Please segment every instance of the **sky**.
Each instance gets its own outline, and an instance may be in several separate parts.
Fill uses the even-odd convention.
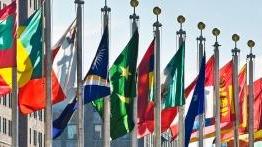
[[[231,48],[234,49],[234,43],[231,38],[232,34],[236,33],[240,35],[240,40],[237,47],[241,49],[240,58],[240,64],[239,69],[246,61],[246,56],[250,51],[247,45],[248,39],[252,39],[257,43],[252,52],[256,55],[255,64],[255,80],[262,76],[262,70],[260,66],[262,63],[262,17],[261,0],[173,0],[140,0],[136,12],[140,16],[139,25],[139,31],[140,35],[138,64],[153,38],[153,29],[152,25],[156,21],[156,17],[152,11],[155,6],[159,6],[162,10],[158,20],[162,23],[161,34],[161,69],[163,69],[175,53],[177,49],[176,32],[179,28],[177,20],[177,15],[185,15],[186,21],[182,28],[186,31],[186,43],[185,76],[186,85],[193,80],[197,73],[197,44],[196,39],[200,33],[197,27],[198,22],[202,21],[206,24],[206,28],[203,32],[203,35],[206,39],[206,52],[208,58],[213,54],[213,46],[215,39],[212,34],[212,30],[215,26],[220,29],[221,33],[217,39],[221,45],[220,49],[220,68],[232,58]],[[111,7],[110,28],[110,66],[126,45],[130,38],[130,24],[129,15],[133,12],[128,0],[108,0],[108,6]],[[84,6],[84,20],[83,25],[84,29],[83,68],[85,74],[88,70],[93,59],[102,35],[101,14],[101,9],[104,5],[104,0],[86,0]],[[76,16],[76,8],[73,0],[53,0],[52,12],[53,36],[52,38],[53,44],[56,42]]]

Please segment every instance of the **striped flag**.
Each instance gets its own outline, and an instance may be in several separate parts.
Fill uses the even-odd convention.
[[[108,27],[106,27],[103,34],[101,41],[98,48],[97,52],[90,69],[86,77],[85,78],[84,98],[86,103],[99,98],[104,97],[110,94],[110,89],[107,80],[108,70]],[[53,121],[53,139],[54,139],[60,136],[68,124],[74,113],[77,108],[78,104],[76,99],[76,94],[74,90],[74,93],[69,94],[75,97],[75,98],[73,98],[72,102],[68,104],[58,118]]]

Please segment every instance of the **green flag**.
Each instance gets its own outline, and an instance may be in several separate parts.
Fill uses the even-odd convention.
[[[133,99],[136,95],[136,70],[138,50],[138,46],[139,36],[138,31],[136,31],[127,45],[122,52],[115,61],[113,65],[109,70],[110,82],[112,91],[110,96],[111,106],[110,129],[110,134],[112,139],[115,139],[125,135],[129,132],[131,132],[134,127],[133,114]],[[103,115],[103,99],[99,99],[95,101],[94,100],[93,105],[97,110],[102,117]]]
[[[162,96],[163,100],[162,103],[162,107],[165,108],[171,107],[180,106],[185,104],[184,93],[184,73],[185,53],[185,44],[184,41],[175,55],[168,64],[164,70],[165,80],[164,84],[162,86]]]

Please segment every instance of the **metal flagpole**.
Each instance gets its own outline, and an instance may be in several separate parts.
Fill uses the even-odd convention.
[[[157,16],[157,20],[156,21],[153,25],[154,29],[155,41],[155,51],[154,49],[155,55],[154,75],[155,79],[155,100],[155,122],[154,124],[155,128],[154,132],[155,138],[154,146],[157,147],[161,147],[161,98],[160,79],[160,30],[159,28],[163,25],[159,22],[158,17],[161,13],[161,9],[159,7],[155,7],[153,10],[154,14]]]
[[[256,56],[252,53],[252,49],[255,45],[255,42],[253,40],[249,40],[248,43],[247,43],[250,48],[250,54],[248,55],[247,56],[249,68],[249,78],[248,95],[248,123],[249,141],[249,147],[253,147],[254,145],[254,102],[253,85],[253,78],[254,74],[253,67],[254,69],[253,61],[255,57]]]
[[[75,0],[75,4],[77,4],[77,22],[76,20],[77,33],[76,37],[77,41],[76,47],[77,53],[77,92],[78,108],[79,106],[78,113],[78,147],[84,147],[84,113],[83,94],[83,86],[82,67],[82,54],[83,50],[82,38],[82,27],[83,29],[82,22],[82,12],[84,1],[82,0]]]
[[[44,43],[46,55],[46,70],[45,74],[46,78],[46,90],[45,88],[46,94],[46,100],[45,119],[45,136],[46,134],[45,141],[45,146],[48,147],[52,147],[52,105],[51,98],[52,100],[51,89],[51,72],[52,68],[51,57],[51,5],[50,0],[45,0],[44,4],[44,14],[45,12],[44,19],[45,21]]]
[[[198,52],[198,60],[197,64],[198,70],[200,70],[201,62],[202,58],[204,54],[205,43],[206,39],[202,36],[202,32],[204,28],[205,30],[205,24],[203,22],[199,22],[198,24],[198,28],[200,31],[200,35],[197,39],[198,42],[199,40],[198,49],[199,49]],[[205,111],[204,114],[199,115],[199,147],[203,147],[203,140],[204,136],[203,138],[204,130],[203,132],[205,117]]]
[[[220,46],[217,40],[218,35],[220,34],[220,30],[216,28],[214,28],[212,32],[216,39],[214,46],[214,55],[215,61],[214,66],[213,81],[214,91],[213,95],[214,109],[215,123],[216,135],[215,144],[216,142],[216,147],[221,147],[221,138],[220,131],[221,133],[220,126],[220,96],[219,91],[220,87],[219,70],[219,46]]]
[[[238,42],[240,38],[239,37],[237,34],[234,34],[232,37],[232,39],[235,43],[235,47],[236,48],[232,49],[233,63],[233,96],[234,104],[235,114],[234,129],[234,147],[239,147],[239,135],[238,131],[239,123],[239,110],[238,106],[239,102],[239,93],[238,84],[239,86],[238,79],[238,56],[240,52],[240,51],[237,47],[237,40]]]
[[[110,147],[110,113],[111,115],[110,106],[111,106],[110,103],[110,97],[108,96],[104,98],[104,118],[103,123],[104,121],[103,128],[103,147]],[[109,21],[109,14],[111,11],[110,7],[107,6],[107,0],[105,0],[105,4],[104,8],[101,8],[101,10],[103,17],[103,31],[107,25],[108,27]],[[107,41],[109,42],[109,38]]]
[[[136,147],[138,146],[137,133],[137,95],[134,99],[133,110],[133,119],[135,123],[134,130],[133,128],[132,134],[131,147]],[[133,36],[134,32],[138,29],[137,21],[138,23],[139,17],[140,16],[136,15],[135,9],[138,5],[140,3],[136,0],[131,0],[130,3],[130,4],[133,8],[133,14],[129,17],[131,21],[131,33]],[[136,90],[137,92],[135,93],[138,93],[138,90]],[[135,87],[138,88],[138,86]]]
[[[17,92],[18,94],[17,79],[17,64],[16,66],[12,67],[12,91],[11,95],[12,103],[12,147],[17,147],[19,146],[18,143],[19,142],[18,137],[18,130],[20,130],[16,128],[18,128],[19,119],[18,121],[18,99]],[[17,0],[16,4],[17,10],[16,18],[17,24],[17,31],[20,23],[19,18],[19,3]],[[15,65],[17,63],[16,60],[16,55],[14,58]]]
[[[184,106],[179,106],[179,131],[178,142],[178,146],[184,147],[182,146],[184,146],[185,134],[185,128],[184,123],[185,125],[184,120],[185,122],[184,113],[185,113]],[[182,25],[185,21],[185,17],[181,15],[179,16],[178,16],[177,20],[180,24],[180,29],[181,30],[177,31],[177,35],[179,36],[179,48],[182,44],[184,40],[185,42],[186,32],[182,29]]]

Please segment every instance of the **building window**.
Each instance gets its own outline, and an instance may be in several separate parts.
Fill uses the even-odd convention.
[[[42,115],[43,117],[42,113],[43,113],[41,109],[38,113],[39,119],[41,122],[43,120]]]
[[[3,133],[6,134],[6,125],[7,121],[6,118],[3,118]]]
[[[8,121],[8,134],[11,138],[12,134],[12,123],[9,119]]]
[[[35,120],[37,117],[37,112],[35,112],[33,113]]]
[[[31,144],[32,143],[31,138],[31,127],[29,130],[29,144]]]
[[[7,6],[5,5],[7,4],[3,3],[3,8]]]
[[[32,6],[32,0],[28,0],[30,1],[30,9]]]
[[[6,95],[4,95],[3,98],[3,105],[6,106]]]
[[[37,10],[37,0],[34,0],[34,10]]]
[[[0,134],[2,131],[2,119],[0,115]]]
[[[42,133],[40,131],[38,134],[38,139],[39,147],[42,147],[42,141],[43,143],[42,138]]]
[[[102,126],[97,124],[95,124],[94,127],[94,139],[98,140],[102,139]]]
[[[10,94],[8,94],[9,100],[9,108],[13,107],[12,106],[12,95]]]
[[[34,138],[33,139],[33,145],[36,145],[37,143],[37,133],[35,129],[33,132],[34,137],[33,135]]]

